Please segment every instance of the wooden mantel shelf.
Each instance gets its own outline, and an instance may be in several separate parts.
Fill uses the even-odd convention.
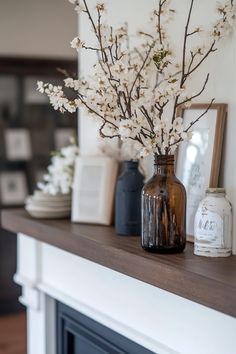
[[[184,253],[175,255],[160,255],[147,253],[141,249],[139,237],[124,237],[116,235],[113,227],[102,226],[83,224],[74,224],[67,220],[39,220],[31,218],[24,210],[15,209],[2,211],[2,227],[8,230],[16,233],[20,232],[31,237],[69,252],[121,273],[165,290],[224,313],[236,317],[236,256],[232,256],[227,258],[218,258],[212,259],[194,256],[192,244],[188,244]]]

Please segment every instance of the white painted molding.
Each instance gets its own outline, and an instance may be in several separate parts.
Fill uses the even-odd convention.
[[[117,321],[111,316],[109,316],[90,306],[71,297],[64,293],[58,292],[58,290],[44,284],[38,284],[38,289],[44,293],[66,305],[87,316],[109,328],[117,332],[135,342],[156,353],[161,354],[180,354],[180,353],[162,344],[156,339],[149,337],[141,332],[137,331],[131,327],[128,323],[125,324],[121,322]]]
[[[26,277],[21,274],[15,273],[13,277],[14,282],[19,285],[22,286],[27,286],[33,288],[36,286],[37,282],[33,281],[30,279]]]
[[[23,286],[22,289],[22,296],[19,297],[19,302],[28,308],[34,309],[36,311],[40,311],[40,294],[39,290],[27,286]]]
[[[36,310],[31,307],[27,307],[27,354],[56,354],[56,334],[55,311],[55,300],[48,298],[43,292],[39,292],[40,300],[41,305],[40,310]]]

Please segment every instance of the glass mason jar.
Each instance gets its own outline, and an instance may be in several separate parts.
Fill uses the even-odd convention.
[[[226,257],[231,254],[232,246],[232,208],[230,203],[226,197],[224,188],[208,188],[206,191],[206,196],[200,203],[195,217],[194,228],[194,254],[201,256],[216,257]]]
[[[186,193],[184,185],[176,178],[174,171],[174,165],[175,159],[173,155],[155,155],[154,174],[153,176],[145,185],[142,192],[142,246],[146,251],[161,253],[176,253],[184,250],[186,242]]]
[[[139,161],[124,161],[123,166],[122,172],[117,181],[116,191],[115,206],[115,227],[116,233],[120,235],[135,236],[141,236],[141,194],[144,183],[144,177],[139,170]]]

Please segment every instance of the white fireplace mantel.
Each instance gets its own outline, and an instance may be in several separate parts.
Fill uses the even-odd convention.
[[[18,234],[17,270],[15,276],[15,281],[22,286],[22,295],[19,300],[27,307],[28,354],[56,354],[56,300],[104,325],[155,353],[162,354],[235,354],[236,350],[235,334],[236,330],[236,257],[232,256],[224,259],[210,259],[194,256],[192,245],[188,244],[184,253],[176,255],[154,255],[143,251],[140,246],[140,240],[136,237],[119,237],[115,232],[114,228],[94,225],[74,224],[67,220],[39,220],[31,218],[23,209],[2,211],[2,227]]]
[[[28,354],[56,354],[55,341],[56,337],[55,328],[55,299],[88,316],[158,354],[191,354],[234,354],[236,349],[235,339],[236,319],[232,317],[185,299],[161,289],[102,266],[78,256],[36,240],[23,234],[18,234],[18,261],[15,281],[22,286],[22,294],[20,301],[27,307],[28,335]]]

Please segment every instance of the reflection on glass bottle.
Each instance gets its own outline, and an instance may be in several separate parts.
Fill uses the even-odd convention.
[[[142,192],[142,247],[148,251],[162,253],[172,253],[184,251],[186,240],[186,192],[184,186],[177,178],[174,173],[174,155],[165,155],[161,156],[157,155],[155,157],[155,170],[154,175],[145,185]]]

